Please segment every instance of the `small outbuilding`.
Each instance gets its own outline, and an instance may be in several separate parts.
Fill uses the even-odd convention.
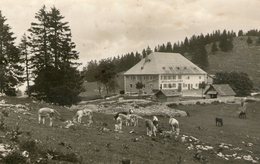
[[[176,91],[170,90],[158,90],[160,91],[156,92],[154,96],[155,96],[156,100],[157,100],[161,102],[165,102],[176,101],[180,100],[181,93]]]
[[[232,88],[227,84],[212,84],[210,85],[208,86],[210,87],[207,87],[204,93],[205,97],[207,98],[211,98],[228,97],[234,97],[236,94]]]

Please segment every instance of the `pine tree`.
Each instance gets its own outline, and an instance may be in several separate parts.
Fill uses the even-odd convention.
[[[239,29],[238,36],[243,36],[243,32],[244,31],[240,30]]]
[[[213,42],[211,49],[211,52],[214,53],[219,50],[218,49],[216,42]]]
[[[253,42],[253,39],[252,41],[251,37],[248,37],[247,39],[247,43],[250,44],[254,43]]]
[[[166,52],[172,52],[173,50],[171,42],[167,42],[166,47]]]
[[[37,23],[31,23],[31,28],[29,29],[30,35],[30,47],[32,55],[32,61],[33,71],[35,75],[34,86],[32,87],[37,94],[39,99],[43,99],[47,101],[54,102],[61,104],[69,104],[74,103],[77,99],[78,94],[81,92],[82,88],[81,89],[82,78],[78,70],[76,69],[79,64],[75,62],[78,58],[78,53],[75,49],[75,43],[70,39],[72,38],[71,31],[68,25],[68,22],[63,21],[64,17],[61,15],[59,10],[54,7],[49,11],[47,11],[44,5],[35,16]]]
[[[148,46],[146,50],[146,55],[148,55],[152,53],[152,51],[150,47]]]
[[[48,39],[50,42],[51,51],[52,57],[54,60],[54,64],[55,68],[61,68],[65,65],[68,64],[72,64],[73,65],[78,63],[71,63],[70,61],[79,59],[78,53],[74,50],[72,50],[76,47],[74,42],[72,42],[71,37],[72,37],[70,27],[69,29],[68,22],[63,22],[64,17],[61,15],[59,10],[54,7],[53,7],[49,13],[48,14],[48,20],[49,32]]]
[[[27,39],[27,36],[24,34],[22,37],[21,42],[19,46],[20,54],[21,54],[22,62],[23,62],[25,66],[25,70],[26,76],[25,80],[27,84],[27,93],[30,98],[31,93],[30,92],[30,84],[29,86],[30,77],[29,72],[30,60],[28,51],[29,43]]]
[[[50,43],[48,40],[48,36],[50,32],[49,30],[48,21],[48,14],[44,5],[36,14],[35,19],[36,17],[37,22],[35,22],[31,23],[31,28],[28,30],[30,34],[30,36],[29,36],[31,52],[33,55],[31,59],[32,63],[33,71],[35,73],[39,72],[40,70],[49,66],[53,65],[53,60],[51,56],[51,52]]]
[[[9,25],[5,23],[7,19],[3,16],[1,10],[0,12],[0,78],[0,93],[5,93],[8,95],[15,95],[15,91],[14,87],[18,85],[19,83],[23,81],[23,68],[21,65],[21,59],[20,57],[18,48],[14,45],[14,41],[16,38],[14,37],[12,32],[10,31],[11,29]]]

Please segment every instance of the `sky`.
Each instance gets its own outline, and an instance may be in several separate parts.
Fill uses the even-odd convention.
[[[201,33],[205,34],[218,29],[222,30],[225,29],[237,31],[240,29],[246,30],[260,28],[260,14],[259,10],[260,6],[260,0],[0,0],[0,9],[3,15],[7,18],[7,22],[11,27],[17,38],[16,42],[18,43],[21,37],[30,27],[30,23],[35,21],[35,15],[44,4],[49,9],[54,6],[60,10],[66,21],[68,21],[72,32],[72,38],[76,45],[76,50],[80,52],[80,57],[79,61],[83,63],[81,68],[87,64],[90,60],[99,60],[103,58],[116,56],[130,52],[140,51],[148,46],[153,49],[156,45],[168,42],[169,41],[173,43],[186,37]]]

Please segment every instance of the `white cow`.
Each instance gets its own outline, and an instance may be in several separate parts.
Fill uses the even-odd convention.
[[[45,107],[46,108],[40,108],[38,112],[38,120],[40,125],[42,121],[43,124],[45,124],[45,118],[48,117],[50,121],[50,124],[48,125],[53,126],[53,118],[55,114],[59,116],[60,116],[60,113],[58,112],[54,109],[49,108]]]
[[[156,136],[157,129],[155,125],[153,124],[152,120],[146,119],[145,121],[147,133],[147,135],[151,137],[152,135]]]
[[[177,120],[174,118],[170,118],[169,120],[169,124],[171,128],[172,132],[176,132],[176,135],[179,135],[180,131],[179,124],[178,120]]]
[[[91,110],[87,109],[81,109],[83,110],[78,110],[73,118],[73,122],[83,123],[82,122],[82,118],[83,116],[87,116],[89,121],[89,125],[90,124],[94,121],[92,120],[93,116],[93,112]]]

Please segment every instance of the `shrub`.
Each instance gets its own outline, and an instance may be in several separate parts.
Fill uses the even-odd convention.
[[[21,149],[24,150],[28,151],[29,153],[33,153],[37,151],[38,150],[37,145],[35,141],[36,140],[24,140],[26,141],[21,141],[20,146]]]
[[[3,162],[6,164],[22,164],[26,163],[26,158],[22,156],[19,152],[15,151],[13,153],[9,154],[5,157],[3,158]]]
[[[200,105],[201,104],[198,100],[196,103],[196,105]]]
[[[125,94],[125,91],[124,90],[120,90],[119,94],[120,93],[121,94]]]

